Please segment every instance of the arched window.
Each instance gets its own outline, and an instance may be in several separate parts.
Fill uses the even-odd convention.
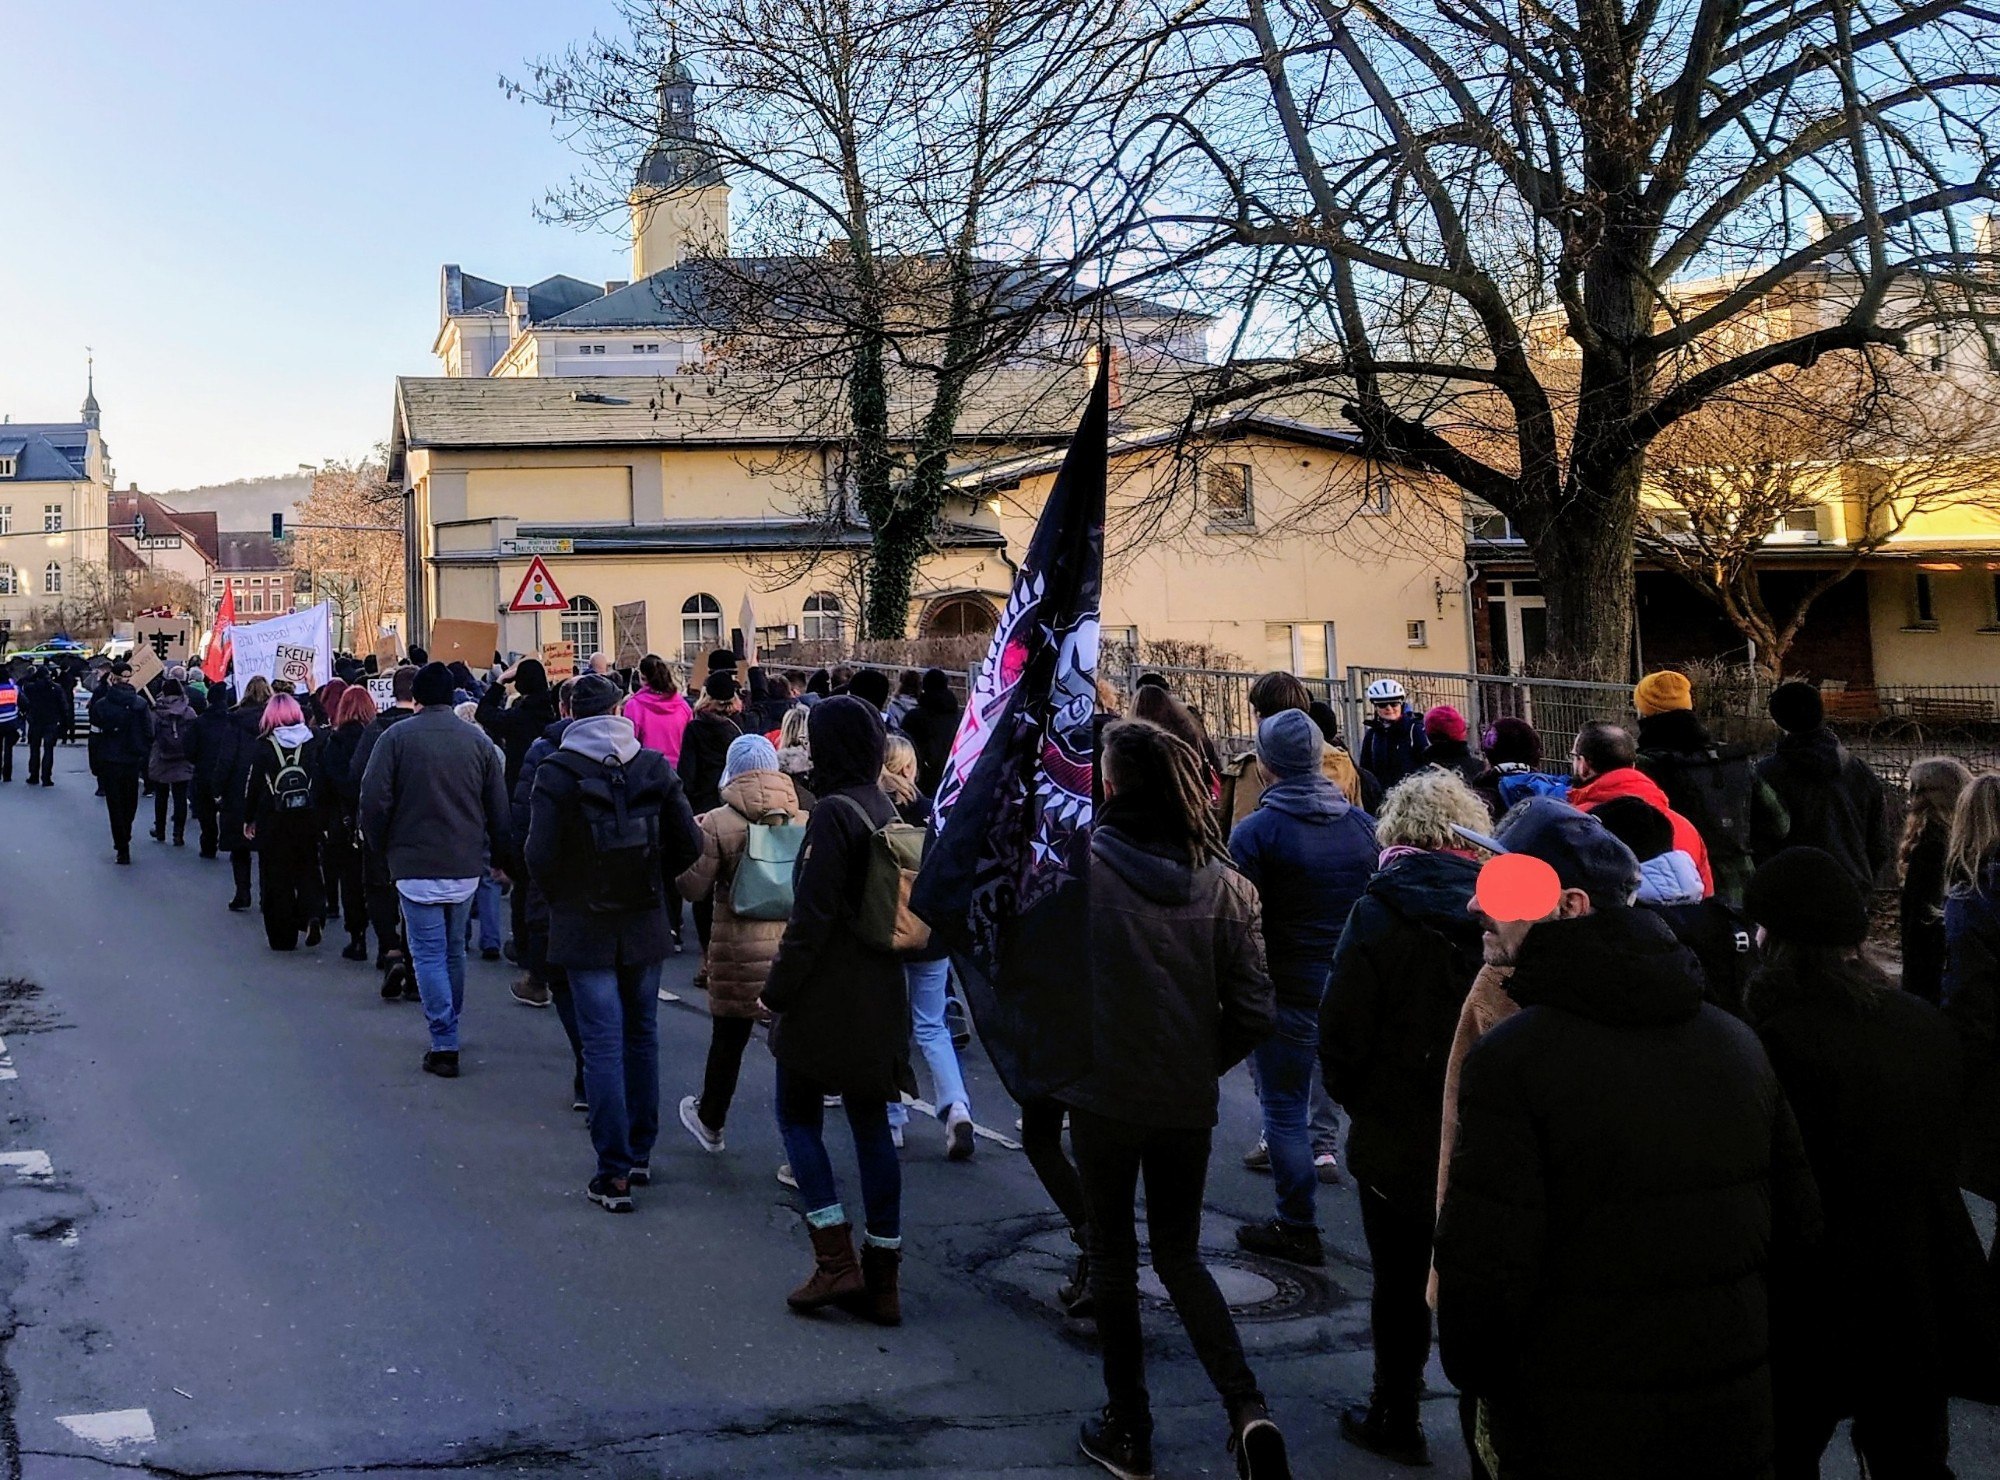
[[[837,597],[826,593],[814,593],[805,598],[801,633],[803,640],[837,642],[843,640],[844,623],[841,603]]]
[[[61,594],[63,590],[63,571],[60,563],[52,561],[47,564],[44,573],[44,594]]]
[[[599,606],[593,599],[580,595],[570,599],[560,622],[560,639],[571,643],[579,672],[583,669],[590,656],[601,649],[601,615]]]
[[[0,563],[0,596],[9,596],[18,594],[14,568],[10,564]]]
[[[682,657],[692,665],[707,651],[720,646],[722,641],[722,610],[718,599],[706,593],[698,593],[685,600],[682,609]]]
[[[924,612],[921,623],[922,635],[929,638],[989,637],[996,628],[998,617],[991,603],[975,594],[942,598],[933,602]]]

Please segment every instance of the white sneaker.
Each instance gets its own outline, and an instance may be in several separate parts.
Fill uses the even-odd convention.
[[[970,1159],[975,1153],[974,1125],[965,1106],[961,1104],[955,1104],[950,1107],[946,1120],[948,1160],[959,1161]]]
[[[789,1163],[783,1163],[777,1168],[776,1178],[780,1185],[794,1190],[798,1190],[798,1184]]]
[[[679,1104],[679,1115],[682,1124],[707,1153],[716,1154],[725,1151],[724,1136],[719,1132],[711,1131],[701,1119],[698,1112],[699,1102],[697,1095],[683,1096]]]
[[[904,1148],[904,1127],[896,1125],[890,1126],[892,1142],[895,1148],[900,1151]]]

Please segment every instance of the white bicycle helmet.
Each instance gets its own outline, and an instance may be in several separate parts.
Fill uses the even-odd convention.
[[[1383,678],[1372,682],[1365,691],[1365,697],[1372,704],[1378,704],[1407,701],[1406,689],[1395,679]]]

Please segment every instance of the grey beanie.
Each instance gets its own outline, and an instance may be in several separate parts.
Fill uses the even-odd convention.
[[[572,718],[580,719],[600,716],[614,712],[624,695],[618,684],[605,675],[586,674],[573,685],[570,696]]]
[[[1262,721],[1257,729],[1256,750],[1259,759],[1273,774],[1281,777],[1314,774],[1320,771],[1325,741],[1320,729],[1307,713],[1297,710],[1284,710]]]

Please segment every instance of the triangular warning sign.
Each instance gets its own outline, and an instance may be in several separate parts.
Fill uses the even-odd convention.
[[[538,556],[532,559],[525,575],[509,607],[511,612],[527,612],[565,609],[568,601],[555,583],[544,561]]]

